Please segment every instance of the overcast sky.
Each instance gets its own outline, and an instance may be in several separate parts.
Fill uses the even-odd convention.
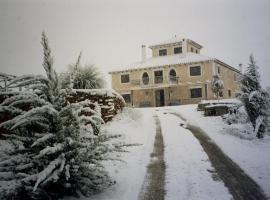
[[[60,72],[70,63],[75,62],[80,51],[82,51],[82,63],[96,64],[104,74],[125,64],[140,60],[141,56],[141,44],[148,45],[165,40],[177,35],[194,40],[203,46],[202,54],[217,58],[235,67],[240,63],[246,64],[250,53],[253,53],[258,63],[264,87],[270,85],[270,4],[270,0],[143,0],[75,0],[71,1],[65,0],[0,0],[0,71],[17,75],[43,73],[42,64],[42,49],[40,43],[42,29],[47,33],[54,58],[56,71]],[[148,56],[152,53],[148,50]]]

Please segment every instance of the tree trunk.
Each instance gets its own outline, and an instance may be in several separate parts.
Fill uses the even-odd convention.
[[[262,139],[264,136],[265,129],[265,125],[263,124],[261,124],[258,131],[256,136],[257,136],[258,139]]]

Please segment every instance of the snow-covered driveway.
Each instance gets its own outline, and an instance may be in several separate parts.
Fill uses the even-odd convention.
[[[213,169],[207,155],[204,151],[200,144],[190,131],[180,126],[181,122],[182,124],[186,123],[174,115],[161,112],[157,112],[161,122],[162,131],[164,140],[165,150],[166,176],[166,199],[170,200],[185,199],[202,199],[206,200],[215,199],[219,200],[232,198],[227,189],[222,182],[213,179]]]
[[[223,143],[216,145],[212,135],[204,133],[199,133],[185,126],[185,122],[178,117],[177,113],[188,119],[189,123],[201,127],[203,123],[192,123],[201,118],[193,105],[187,106],[156,108],[132,109],[127,109],[116,117],[113,121],[107,124],[105,128],[109,133],[122,133],[127,143],[140,143],[141,145],[128,149],[129,153],[122,155],[122,159],[127,163],[109,163],[107,167],[112,177],[116,180],[116,184],[100,194],[90,198],[93,200],[144,200],[152,199],[141,195],[153,191],[151,187],[144,187],[146,183],[154,183],[149,185],[154,185],[158,178],[151,179],[148,172],[152,162],[157,160],[152,156],[156,146],[157,129],[160,129],[163,137],[162,147],[164,150],[162,158],[165,162],[165,168],[160,167],[165,173],[165,184],[161,184],[165,191],[157,199],[179,200],[186,199],[196,200],[231,199],[266,199],[254,181],[250,180],[241,168],[235,164],[238,160],[230,160],[219,148]],[[214,127],[217,122],[209,118],[206,118],[204,126]],[[161,124],[155,124],[155,118],[156,114]],[[198,134],[204,137],[204,143],[198,136]],[[262,198],[253,197],[258,193]],[[227,139],[217,131],[216,134]],[[240,190],[240,195],[237,194]]]

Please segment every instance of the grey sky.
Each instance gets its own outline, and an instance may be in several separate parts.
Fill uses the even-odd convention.
[[[245,65],[248,61],[249,54],[253,52],[260,68],[261,75],[264,86],[270,86],[270,53],[269,49],[270,43],[270,0],[190,0],[186,1],[180,0],[94,0],[75,0],[71,1],[65,0],[0,0],[0,71],[17,75],[33,73],[43,73],[42,64],[42,51],[40,40],[42,30],[46,31],[54,55],[55,67],[58,71],[62,71],[67,64],[74,62],[82,49],[82,63],[96,64],[105,73],[125,64],[140,60],[141,53],[140,48],[141,44],[149,45],[172,37],[176,34],[186,38],[190,38],[204,46],[202,54],[215,57],[233,66],[237,66],[241,62]],[[147,55],[150,56],[150,50]]]

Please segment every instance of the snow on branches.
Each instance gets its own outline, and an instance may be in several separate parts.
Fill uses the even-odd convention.
[[[224,83],[220,78],[218,75],[214,75],[212,80],[211,82],[212,90],[215,95],[217,98],[218,99],[221,95],[222,97],[222,91],[224,88]]]
[[[58,76],[53,68],[53,60],[46,35],[43,31],[42,35],[43,57],[43,66],[46,72],[46,77],[37,75],[22,76],[15,79],[9,84],[14,87],[24,87],[23,91],[17,93],[3,101],[0,105],[0,114],[4,114],[6,117],[0,117],[0,141],[5,141],[5,144],[14,144],[7,152],[0,149],[0,199],[15,199],[19,198],[32,199],[56,199],[65,195],[80,195],[89,196],[102,190],[114,183],[110,178],[101,161],[119,159],[110,157],[112,152],[122,152],[126,151],[124,148],[129,145],[121,143],[117,139],[121,135],[109,135],[100,128],[104,122],[101,116],[101,107],[96,103],[92,103],[88,100],[66,104],[61,103],[61,95],[59,88]]]
[[[250,55],[249,61],[250,61],[246,70],[243,74],[240,81],[241,85],[240,86],[241,90],[240,97],[239,97],[245,107],[247,113],[250,121],[253,126],[254,130],[254,134],[259,138],[263,138],[267,126],[269,126],[270,105],[270,101],[269,94],[261,87],[260,80],[260,76],[258,71],[258,67],[254,59],[253,55]]]

